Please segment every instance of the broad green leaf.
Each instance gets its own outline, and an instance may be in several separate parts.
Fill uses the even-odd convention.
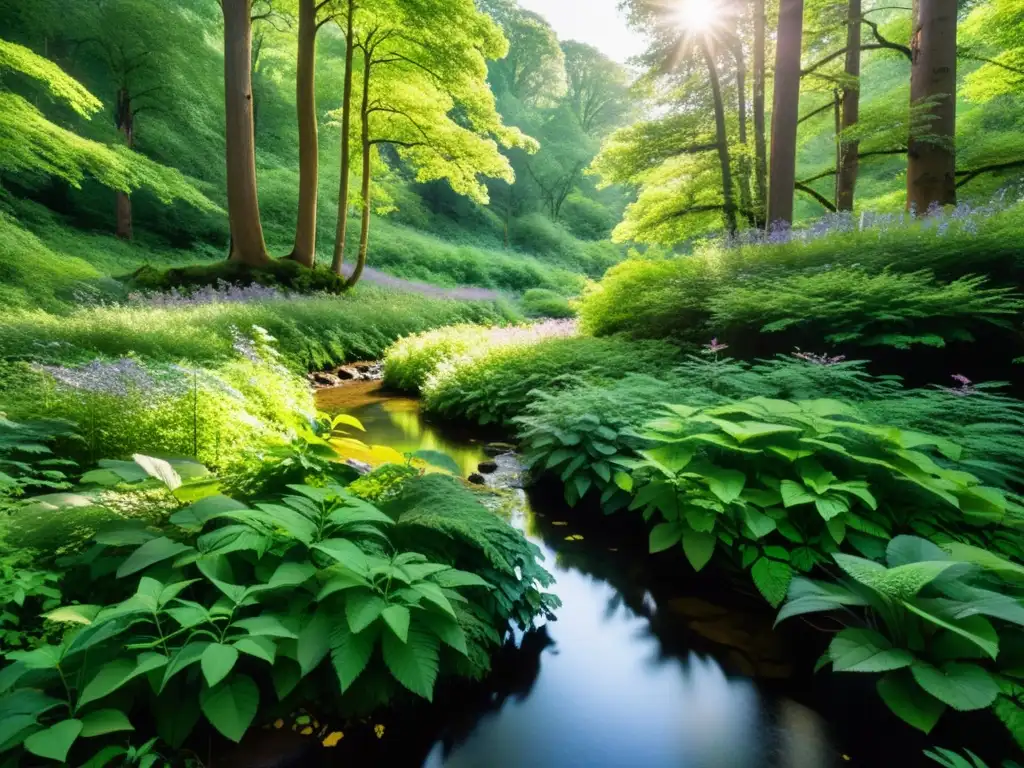
[[[369,567],[369,562],[365,553],[353,542],[347,539],[337,538],[332,538],[313,545],[313,549],[322,552],[350,570],[361,575],[365,575]]]
[[[917,662],[912,666],[911,671],[917,683],[928,693],[958,711],[966,711],[986,708],[992,704],[999,692],[999,686],[993,677],[984,669],[976,664],[948,662],[938,668],[922,662]]]
[[[339,591],[345,590],[358,587],[370,588],[370,583],[361,576],[341,570],[334,570],[332,576],[321,588],[316,597],[317,602],[321,602],[327,597]]]
[[[108,745],[91,757],[81,768],[110,768],[116,759],[127,754],[127,748],[114,745]]]
[[[233,646],[220,643],[212,643],[204,649],[201,658],[201,667],[207,683],[211,688],[215,686],[229,674],[234,667],[238,659],[239,651]]]
[[[275,690],[279,700],[284,700],[298,684],[303,676],[299,664],[293,659],[279,654],[272,669],[272,678]]]
[[[413,585],[413,590],[425,598],[429,602],[438,607],[453,618],[455,617],[455,612],[448,598],[438,584],[427,582],[421,582]]]
[[[813,503],[816,499],[803,485],[791,480],[783,480],[780,485],[780,491],[783,503],[787,508],[803,504]]]
[[[254,719],[259,705],[259,690],[251,678],[245,675],[236,675],[213,688],[204,689],[200,695],[200,704],[202,712],[210,723],[225,737],[235,742],[239,742]]]
[[[297,639],[298,635],[296,631],[282,622],[280,617],[270,614],[263,614],[259,616],[234,621],[232,627],[246,630],[250,635]]]
[[[787,563],[763,557],[755,562],[751,568],[751,575],[755,585],[764,598],[774,607],[778,607],[785,598],[793,577],[793,568]]]
[[[144,652],[134,659],[126,658],[118,658],[104,665],[89,682],[82,691],[77,704],[78,709],[91,702],[102,698],[119,689],[135,678],[166,665],[169,661],[168,657],[158,653]]]
[[[434,574],[431,578],[435,583],[444,588],[456,588],[470,586],[478,586],[490,589],[495,587],[478,575],[471,572],[454,569],[450,569],[445,571]]]
[[[999,647],[999,638],[993,626],[982,616],[973,616],[957,621],[944,619],[909,601],[903,601],[903,606],[912,612],[934,624],[954,632],[972,642],[993,659],[997,658]]]
[[[384,661],[393,677],[407,689],[431,701],[439,667],[439,638],[415,625],[410,627],[407,642],[400,640],[394,633],[386,632],[382,634],[382,647]]]
[[[80,735],[84,737],[94,737],[114,732],[135,730],[122,710],[114,709],[104,709],[87,713],[81,717],[82,727]]]
[[[348,593],[346,603],[346,615],[351,632],[358,634],[379,618],[386,604],[380,596],[366,591],[354,591]]]
[[[458,463],[447,454],[439,451],[422,449],[412,453],[413,458],[422,460],[429,465],[442,469],[457,477],[461,475],[462,471]]]
[[[717,539],[714,534],[689,531],[683,535],[682,545],[685,554],[691,565],[695,570],[700,571],[710,560],[714,552]]]
[[[360,420],[355,417],[348,414],[336,414],[331,421],[331,427],[334,429],[341,425],[349,426],[364,432],[367,431]]]
[[[858,606],[867,604],[865,600],[841,585],[802,578],[794,578],[789,588],[787,602],[781,609],[776,619],[776,624],[789,617],[809,613],[834,610],[849,605]]]
[[[43,618],[52,621],[60,623],[67,623],[87,625],[91,624],[101,609],[101,606],[95,605],[68,605],[56,609],[43,614]]]
[[[83,721],[76,719],[69,719],[60,722],[44,730],[36,732],[26,738],[23,745],[26,750],[34,755],[64,763],[72,746],[83,730]]]
[[[850,505],[848,501],[842,496],[835,494],[815,498],[815,507],[822,518],[826,521],[831,521],[832,519],[849,511]]]
[[[634,484],[631,476],[625,472],[621,471],[615,471],[613,478],[616,486],[622,490],[627,492],[631,492]]]
[[[456,620],[434,612],[420,612],[416,619],[428,629],[440,638],[442,642],[458,651],[464,655],[468,655],[468,651],[465,632]]]
[[[655,553],[660,552],[668,549],[676,545],[682,537],[684,528],[680,523],[661,523],[652,529],[649,536],[649,553]]]
[[[402,642],[407,642],[410,620],[410,613],[407,607],[399,605],[390,605],[381,612],[381,616],[385,622]]]
[[[803,431],[797,427],[754,421],[742,421],[735,423],[731,423],[727,427],[724,423],[721,428],[740,443],[766,436],[791,433],[798,433]]]
[[[728,469],[714,468],[713,471],[708,471],[703,473],[710,489],[718,499],[727,504],[738,498],[744,489],[746,482],[746,476],[743,472]]]
[[[329,642],[331,619],[326,610],[318,609],[308,620],[300,631],[297,642],[296,657],[304,676],[310,674],[326,656],[329,650]]]
[[[199,662],[204,652],[211,644],[205,641],[191,641],[181,648],[173,655],[165,668],[161,684],[158,692],[162,692],[174,675],[192,665]]]
[[[881,672],[904,668],[910,666],[914,660],[913,654],[906,650],[893,647],[889,640],[877,631],[866,629],[847,628],[841,631],[833,639],[829,648],[829,655],[832,660],[834,672]]]
[[[232,643],[239,651],[273,664],[276,656],[276,642],[267,636],[247,636],[236,640]]]
[[[671,443],[651,449],[638,452],[646,458],[657,468],[671,478],[689,464],[696,452],[695,448],[691,445],[683,443]]]
[[[140,454],[135,454],[132,458],[147,474],[163,483],[169,490],[174,491],[182,485],[181,477],[167,461],[153,457],[147,456]]]
[[[137,572],[154,564],[179,555],[185,552],[193,551],[191,547],[165,537],[162,537],[148,541],[132,553],[129,557],[117,570],[117,577],[120,578]]]
[[[270,588],[296,587],[304,583],[317,572],[316,567],[309,562],[283,562],[273,573],[268,583]]]
[[[343,693],[351,686],[365,668],[374,650],[379,633],[372,628],[358,634],[353,634],[343,621],[332,625],[330,637],[331,659]]]
[[[1002,557],[985,549],[968,544],[957,542],[947,542],[941,546],[953,559],[976,564],[985,569],[993,571],[1007,578],[1013,578],[1017,580],[1024,579],[1024,567]]]
[[[940,562],[952,559],[948,554],[932,542],[919,537],[907,535],[900,535],[891,539],[886,548],[886,561],[889,567],[894,567],[928,561]]]
[[[209,520],[231,512],[247,509],[246,505],[232,498],[221,495],[212,495],[199,500],[187,507],[174,513],[170,518],[171,523],[180,527],[195,528],[201,528]]]
[[[776,521],[751,506],[744,506],[742,513],[744,521],[751,535],[755,539],[759,539],[767,535],[776,529]]]
[[[887,674],[877,682],[878,693],[889,708],[899,717],[912,726],[926,733],[930,732],[946,708],[944,703],[928,694],[920,688],[909,670],[903,669]]]

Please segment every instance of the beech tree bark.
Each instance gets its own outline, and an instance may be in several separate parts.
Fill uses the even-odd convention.
[[[849,0],[848,10],[845,73],[849,81],[842,91],[842,112],[840,128],[843,132],[859,122],[859,102],[861,49],[861,31],[862,17],[861,0]],[[838,143],[839,149],[839,161],[837,167],[836,192],[836,207],[838,211],[852,211],[854,206],[855,190],[859,167],[859,142],[840,139]]]
[[[116,126],[121,133],[128,149],[134,149],[134,114],[130,92],[127,87],[123,87],[118,90],[115,117]],[[133,235],[132,204],[130,194],[126,192],[118,190],[116,194],[116,238],[132,241]]]
[[[318,133],[315,92],[315,51],[317,30],[317,0],[299,0],[296,92],[299,141],[299,189],[298,212],[294,245],[290,258],[307,267],[314,267],[316,251],[317,203],[318,191]]]
[[[752,99],[755,149],[755,171],[757,202],[757,219],[766,220],[767,192],[767,151],[765,105],[765,71],[766,23],[765,0],[755,0],[754,7],[753,76],[753,88]]]
[[[796,147],[801,70],[800,63],[802,40],[803,0],[780,0],[777,40],[769,180],[768,219],[769,226],[781,222],[787,225],[792,224],[795,186]]]
[[[361,185],[362,211],[360,241],[356,265],[346,284],[348,288],[355,286],[361,277],[366,263],[371,219],[371,155],[372,145],[370,139],[370,109],[369,100],[371,71],[373,63],[373,48],[367,43],[363,46],[364,54],[364,68],[361,113],[362,177]]]
[[[714,112],[716,128],[716,143],[722,176],[723,194],[723,215],[728,233],[733,236],[737,230],[737,219],[729,152],[723,100],[716,64],[706,40],[701,44],[708,69],[714,104]]]
[[[742,49],[742,44],[738,44],[733,49],[736,65],[736,77],[739,142],[741,146],[741,155],[739,159],[739,165],[740,177],[739,184],[740,206],[742,215],[746,218],[751,227],[757,227],[757,216],[753,206],[751,190],[751,166],[748,151],[746,85],[746,64]]]
[[[348,211],[348,201],[350,189],[351,162],[350,156],[351,106],[352,99],[354,48],[353,31],[355,7],[354,0],[347,0],[346,36],[346,57],[343,92],[341,139],[341,169],[336,232],[332,262],[332,269],[335,274],[341,275],[345,256],[345,244],[347,233]]]
[[[913,129],[908,141],[907,207],[923,215],[932,204],[951,205],[956,203],[955,158],[957,4],[957,0],[914,0],[911,45],[911,107],[931,102],[927,124],[918,123],[920,131],[926,131],[928,135],[915,135]]]
[[[256,177],[251,71],[251,0],[221,0],[224,23],[224,62],[226,129],[226,153],[228,208],[231,236],[230,259],[254,266],[264,266],[269,260],[261,226]]]

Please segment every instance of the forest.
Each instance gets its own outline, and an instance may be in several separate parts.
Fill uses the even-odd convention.
[[[876,765],[1020,768],[1024,754],[1024,0],[467,0],[0,0],[0,766],[259,766],[377,764],[404,766],[793,766]]]

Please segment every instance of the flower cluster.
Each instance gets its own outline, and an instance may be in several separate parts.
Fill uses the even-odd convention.
[[[704,345],[704,350],[705,354],[715,354],[728,348],[729,345],[718,341],[717,337],[714,337],[709,343]]]
[[[499,346],[535,343],[539,341],[551,338],[566,338],[578,335],[578,326],[575,319],[551,319],[543,322],[525,325],[498,327],[491,329],[488,333],[487,346]]]
[[[167,292],[132,292],[128,298],[130,303],[140,306],[167,308],[204,305],[216,303],[246,303],[287,298],[285,294],[278,288],[260,285],[255,283],[245,286],[229,283],[223,280],[218,280],[216,286],[206,286],[190,291],[174,288]]]
[[[792,354],[792,356],[812,364],[822,366],[832,366],[841,363],[847,359],[845,355],[831,356],[824,354],[818,354],[800,351],[798,347]]]
[[[132,392],[149,392],[157,388],[157,382],[151,374],[134,359],[123,357],[117,360],[110,362],[97,359],[85,365],[74,367],[55,365],[38,365],[37,369],[46,372],[59,384],[82,392],[100,394],[124,396]]]
[[[960,374],[954,374],[950,377],[959,385],[955,387],[942,387],[943,390],[959,396],[964,396],[973,394],[977,391],[974,386],[972,381],[968,378]]]

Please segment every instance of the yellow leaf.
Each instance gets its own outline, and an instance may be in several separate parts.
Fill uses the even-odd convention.
[[[323,746],[328,748],[335,747],[344,736],[343,732],[339,731],[334,731],[324,738],[322,742]]]

